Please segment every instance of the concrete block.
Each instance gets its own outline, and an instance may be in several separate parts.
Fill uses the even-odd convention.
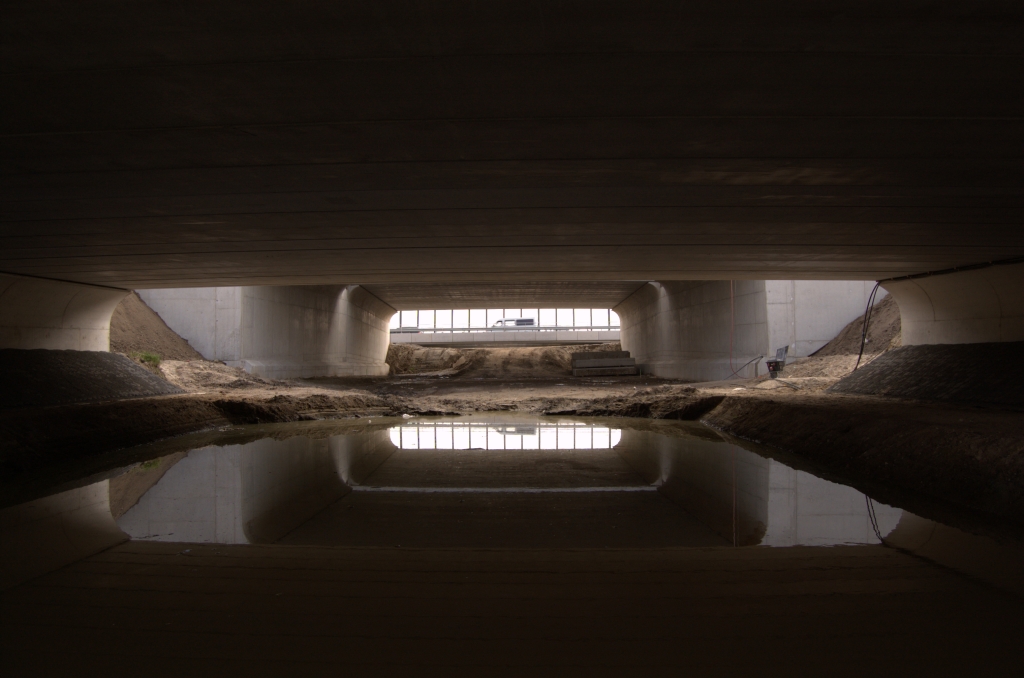
[[[631,367],[597,367],[573,369],[572,373],[575,377],[598,376],[627,376],[639,374],[639,368],[633,366]]]
[[[635,359],[631,358],[607,358],[609,359],[574,360],[571,366],[575,369],[611,367],[635,367],[636,363]]]
[[[571,361],[598,359],[613,359],[630,358],[630,351],[605,351],[603,352],[575,352],[571,354]]]

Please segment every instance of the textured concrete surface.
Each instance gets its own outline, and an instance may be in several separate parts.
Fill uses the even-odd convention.
[[[0,409],[49,406],[147,397],[170,394],[183,393],[181,389],[154,374],[125,356],[108,352],[88,351],[69,351],[0,349]]]
[[[877,279],[1024,254],[1021,224],[1024,133],[1021,40],[1024,7],[1012,0],[906,2],[785,0],[767,5],[753,0],[578,3],[461,0],[409,8],[403,0],[345,3],[317,0],[286,6],[268,0],[170,4],[141,0],[127,13],[121,5],[48,0],[10,6],[4,23],[2,61],[0,270],[125,288],[422,282],[667,281],[693,279]]]
[[[1024,392],[1020,386],[1024,381],[1024,342],[1014,342],[904,346],[886,353],[830,387],[829,391],[843,394],[880,396],[981,406],[1024,409]]]

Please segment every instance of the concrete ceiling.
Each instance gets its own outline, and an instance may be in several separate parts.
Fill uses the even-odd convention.
[[[487,283],[479,284],[425,283],[374,284],[366,286],[367,290],[397,310],[461,309],[502,307],[507,308],[613,308],[647,282],[642,281],[622,282],[588,281],[584,282],[533,282],[513,284]]]
[[[7,4],[0,30],[0,173],[0,271],[125,287],[340,283],[515,283],[716,278],[879,278],[1024,255],[1024,6],[1019,2],[804,1],[580,2],[469,1],[272,2],[268,0],[92,2],[39,0]],[[397,298],[426,302],[410,287]]]

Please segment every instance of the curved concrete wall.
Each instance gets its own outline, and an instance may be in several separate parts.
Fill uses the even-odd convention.
[[[389,369],[385,362],[390,336],[389,325],[394,309],[357,285],[253,287],[139,290],[140,297],[176,332],[187,340],[206,358],[241,367],[253,374],[270,378],[291,378],[325,376],[384,376]]]
[[[0,273],[0,348],[33,349],[58,349],[100,351],[109,351],[109,325],[114,309],[129,291],[124,290],[5,274]]]
[[[271,378],[327,376],[384,376],[390,371],[385,362],[390,336],[389,325],[394,309],[356,285],[344,286],[247,287],[242,297],[241,364],[250,373]]]
[[[613,309],[619,314],[622,349],[630,351],[644,372],[662,377],[702,381],[728,378],[731,372],[749,360],[765,352],[768,341],[767,307],[764,281],[734,281],[734,310],[730,310],[730,281],[677,281],[648,283]],[[729,355],[731,318],[735,315],[732,368]],[[739,376],[754,377],[755,363],[738,372]]]
[[[777,349],[788,346],[790,359],[809,355],[829,342],[850,322],[862,315],[874,283],[864,281],[742,280],[722,281],[651,282],[639,289],[613,309],[620,314],[622,348],[631,352],[645,372],[661,377],[703,381],[727,379],[734,373],[742,379],[766,372],[764,360],[743,366],[758,354],[771,359]],[[733,331],[730,361],[730,327]]]
[[[1024,340],[1024,262],[888,283],[883,284],[899,305],[902,322],[902,345],[1001,342]]]

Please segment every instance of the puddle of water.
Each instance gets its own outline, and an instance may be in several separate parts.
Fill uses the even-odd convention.
[[[590,422],[543,419],[493,421],[412,419],[376,430],[322,437],[267,438],[239,445],[209,446],[193,450],[167,470],[116,522],[131,539],[204,543],[276,543],[362,546],[629,547],[876,544],[900,522],[901,510],[868,501],[861,492],[794,469],[723,440],[698,424],[679,423],[661,432]]]
[[[886,543],[1021,593],[1022,546],[962,532],[875,501],[856,489],[824,479],[728,441],[699,423],[612,419],[585,420],[501,415],[488,418],[421,418],[235,427],[194,439],[207,444],[189,449],[178,439],[175,454],[151,459],[118,476],[0,510],[0,534],[6,547],[0,563],[0,591],[129,539],[183,543],[270,544],[367,547],[593,548],[764,547],[867,545]]]

